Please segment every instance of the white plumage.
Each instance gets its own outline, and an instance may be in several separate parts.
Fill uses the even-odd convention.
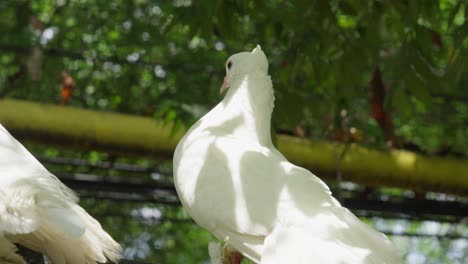
[[[229,89],[224,99],[192,127],[178,144],[174,157],[174,178],[177,191],[184,207],[198,224],[207,229],[219,239],[226,241],[243,254],[257,263],[268,264],[293,263],[298,264],[323,263],[401,263],[400,259],[393,246],[387,237],[363,223],[333,198],[327,185],[310,172],[289,162],[272,144],[270,133],[270,122],[274,101],[272,85],[268,72],[268,61],[258,45],[252,52],[243,52],[231,56],[226,63],[226,77],[221,90]]]
[[[112,261],[118,261],[121,248],[102,228],[99,223],[77,204],[78,200],[76,195],[40,164],[4,127],[0,124],[0,263],[23,263],[22,258],[16,254],[16,248],[12,243],[16,243],[45,254],[53,264],[82,264],[102,262],[106,262],[106,258]]]

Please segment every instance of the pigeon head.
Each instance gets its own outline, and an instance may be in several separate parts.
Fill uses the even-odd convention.
[[[226,75],[220,90],[220,94],[238,80],[242,79],[246,75],[253,72],[256,72],[260,74],[267,74],[268,68],[268,63],[267,59],[261,48],[259,44],[250,52],[242,52],[232,55],[226,62]]]

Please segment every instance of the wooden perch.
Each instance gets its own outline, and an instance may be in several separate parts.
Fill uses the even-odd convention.
[[[136,155],[170,159],[177,143],[185,132],[184,128],[172,134],[172,127],[151,118],[113,113],[96,111],[9,99],[0,99],[0,122],[16,137],[21,141],[30,141],[48,144],[52,144],[88,150],[92,149]],[[428,157],[408,151],[402,150],[381,151],[369,149],[358,145],[352,145],[343,160],[341,167],[343,179],[370,186],[385,186],[406,188],[416,190],[433,191],[466,195],[468,191],[468,160],[450,158]],[[277,135],[278,149],[292,162],[298,165],[306,167],[320,177],[335,176],[336,163],[335,153],[339,153],[344,146],[324,141],[314,141],[283,135]]]

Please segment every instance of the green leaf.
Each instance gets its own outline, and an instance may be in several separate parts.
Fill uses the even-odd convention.
[[[301,105],[305,104],[305,98],[296,93],[293,93],[286,91],[283,93],[279,96],[278,95],[275,104],[274,117],[277,121],[280,128],[285,128],[293,130],[293,129],[303,118],[303,111]]]
[[[240,264],[256,264],[254,262],[246,258],[244,258],[241,262]]]
[[[430,104],[432,100],[428,87],[429,87],[425,81],[415,72],[413,71],[408,74],[405,77],[406,86],[413,95],[421,102],[426,105]]]
[[[411,103],[408,98],[408,96],[403,88],[397,88],[392,94],[392,101],[391,99],[392,104],[396,109],[399,116],[403,118],[408,118],[411,114],[412,112]]]
[[[452,28],[453,25],[455,21],[454,21],[456,16],[459,14],[460,8],[462,4],[462,1],[458,1],[455,5],[451,10],[448,17],[447,22],[448,20],[448,28]]]

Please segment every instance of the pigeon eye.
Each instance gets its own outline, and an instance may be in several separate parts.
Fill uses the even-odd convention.
[[[230,60],[227,64],[227,68],[230,69],[232,67],[232,63]]]

